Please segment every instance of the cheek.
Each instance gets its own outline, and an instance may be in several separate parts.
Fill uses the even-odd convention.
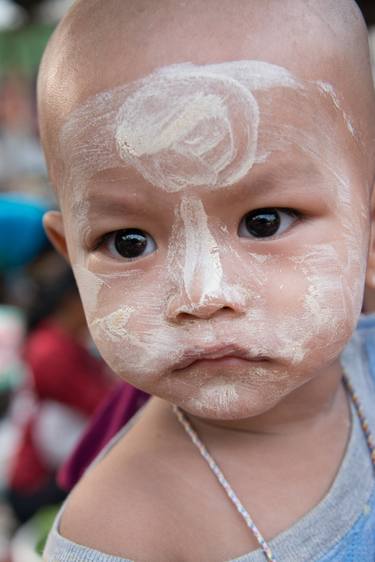
[[[270,357],[272,361],[257,367],[253,366],[239,373],[218,373],[217,378],[209,378],[205,372],[200,373],[200,385],[182,405],[193,414],[216,418],[237,419],[257,415],[271,408],[296,389],[316,376],[324,374],[329,364],[337,358],[351,335],[356,323],[360,307],[360,300],[353,298],[353,282],[358,272],[346,267],[346,245],[335,247],[328,245],[306,247],[303,254],[285,259],[265,257],[262,265],[263,283],[257,285],[258,299],[251,302],[244,319],[231,327],[231,333],[236,342],[245,342],[253,353]]]
[[[253,415],[271,407],[292,391],[324,369],[328,362],[336,358],[349,338],[356,323],[360,308],[363,283],[363,260],[349,248],[346,239],[334,245],[303,245],[293,255],[279,256],[249,254],[240,249],[223,254],[222,261],[225,286],[242,288],[247,301],[245,313],[238,316],[218,315],[202,322],[193,317],[181,324],[172,324],[166,320],[166,310],[170,297],[183,289],[183,284],[174,277],[166,266],[146,274],[142,269],[107,275],[95,275],[82,266],[76,266],[75,271],[92,335],[102,355],[114,371],[136,386],[181,405],[193,413],[233,418]],[[171,372],[172,366],[191,345],[193,341],[213,343],[219,341],[239,345],[254,353],[272,357],[271,366],[252,368],[239,372],[232,370],[215,374],[196,371],[188,380],[176,379]],[[358,287],[354,296],[353,285],[358,278]]]
[[[297,372],[307,373],[319,368],[321,364],[337,357],[355,328],[361,307],[364,279],[364,257],[359,254],[358,245],[355,253],[348,246],[346,239],[342,239],[335,244],[305,244],[294,248],[294,256],[290,248],[287,255],[240,254],[236,256],[237,267],[235,273],[232,265],[232,279],[247,291],[247,308],[245,317],[233,323],[230,331],[238,341],[246,340],[249,347],[258,354],[272,357],[281,363],[288,366],[291,374],[291,383],[294,384],[293,377]],[[228,263],[224,257],[223,262],[225,272],[228,272]]]
[[[276,328],[272,332],[278,347],[286,346],[291,352],[292,363],[297,364],[303,362],[305,367],[316,362],[324,355],[327,361],[336,357],[350,336],[357,322],[361,306],[364,280],[363,259],[352,260],[345,240],[335,245],[323,244],[306,248],[303,254],[290,257],[280,268],[274,268],[273,275],[278,271],[277,281],[267,285],[266,299],[270,316],[273,315]]]
[[[166,359],[170,360],[181,352],[176,340],[175,329],[167,324],[165,317],[165,309],[168,296],[168,283],[162,275],[145,276],[144,272],[137,270],[127,273],[97,275],[80,266],[75,266],[75,272],[91,334],[102,356],[115,372],[138,386],[149,384],[158,376],[158,370],[163,371]],[[139,282],[142,275],[142,283]]]

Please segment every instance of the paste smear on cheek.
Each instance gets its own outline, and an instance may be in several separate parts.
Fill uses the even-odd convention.
[[[186,406],[205,415],[211,415],[215,411],[229,417],[250,408],[253,414],[261,406],[271,405],[306,381],[308,377],[318,373],[323,365],[335,359],[352,332],[356,319],[358,303],[353,301],[350,293],[351,277],[346,276],[345,247],[340,252],[331,244],[301,246],[298,255],[289,257],[273,256],[250,256],[247,278],[251,279],[262,262],[265,283],[264,290],[259,287],[261,299],[251,301],[245,318],[236,320],[231,326],[230,333],[234,341],[247,346],[253,355],[263,355],[272,358],[272,363],[262,366],[250,365],[237,375],[207,379],[207,373],[201,372],[202,381],[206,380]],[[282,262],[287,271],[295,269],[293,291],[288,283],[283,277]],[[280,279],[284,281],[280,287],[281,295],[278,289]]]
[[[99,302],[99,296],[104,287],[109,287],[108,281],[105,280],[105,276],[98,275],[92,272],[83,265],[79,264],[74,264],[73,269],[77,283],[89,325],[93,322],[97,315]]]
[[[163,321],[159,304],[152,302],[143,302],[143,307],[138,303],[134,307],[123,304],[109,314],[103,315],[98,314],[97,318],[91,325],[91,330],[99,348],[102,352],[104,357],[113,369],[120,375],[124,375],[129,382],[138,383],[159,378],[165,370],[165,364],[177,359],[181,352],[179,342],[174,330],[167,327]]]
[[[346,297],[343,274],[343,266],[335,249],[332,245],[326,244],[311,247],[304,256],[292,258],[291,259],[305,275],[308,284],[306,294],[304,298],[304,309],[302,315],[302,322],[310,325],[309,334],[305,345],[308,346],[310,337],[313,345],[318,343],[314,340],[314,336],[322,336],[318,347],[325,347],[327,352],[333,343],[335,354],[337,341],[347,334],[347,322],[350,322],[353,311]]]
[[[106,337],[115,342],[124,342],[129,336],[128,328],[127,325],[131,315],[134,311],[134,308],[127,306],[121,306],[120,308],[108,315],[100,319],[95,320],[91,325],[94,332],[98,329],[106,335]]]

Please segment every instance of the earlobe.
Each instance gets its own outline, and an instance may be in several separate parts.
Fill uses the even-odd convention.
[[[366,287],[370,289],[375,289],[375,262],[374,257],[369,257],[366,275]]]
[[[65,258],[69,260],[66,241],[63,221],[61,212],[57,211],[48,211],[43,218],[43,222],[44,228],[49,239],[57,251]]]

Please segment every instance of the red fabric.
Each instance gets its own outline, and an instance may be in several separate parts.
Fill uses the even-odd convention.
[[[37,450],[34,446],[32,435],[32,422],[29,422],[24,429],[22,439],[12,464],[10,478],[9,487],[15,490],[28,492],[32,493],[44,484],[48,477],[49,473],[44,464]]]
[[[102,361],[91,356],[86,348],[65,332],[58,326],[51,323],[44,323],[31,334],[26,344],[24,355],[31,374],[31,385],[36,401],[51,400],[59,402],[72,408],[83,415],[89,416],[93,414],[97,407],[114,385],[114,381],[106,373],[107,369]],[[43,485],[45,481],[50,475],[50,470],[44,463],[33,440],[33,425],[35,421],[35,416],[25,426],[21,441],[11,469],[9,485],[13,489],[26,492],[31,492]]]
[[[31,334],[25,346],[24,356],[32,374],[35,393],[39,399],[55,400],[72,407],[83,414],[91,415],[106,393],[113,384],[105,374],[106,367],[103,362],[90,355],[84,346],[77,342],[71,335],[66,333],[58,326],[51,323],[44,323]]]
[[[147,401],[149,397],[149,395],[125,382],[120,382],[113,390],[102,403],[94,415],[74,451],[67,461],[61,468],[58,475],[58,482],[61,487],[68,491],[76,484],[86,469],[104,447],[116,434]]]

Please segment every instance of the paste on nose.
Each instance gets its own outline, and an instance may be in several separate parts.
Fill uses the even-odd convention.
[[[223,276],[223,271],[217,243],[210,231],[208,225],[208,219],[203,204],[198,198],[182,198],[180,209],[180,214],[184,225],[185,239],[185,260],[183,274],[184,285],[186,293],[190,301],[199,301],[200,304],[207,302],[208,299],[219,295],[222,288]]]

